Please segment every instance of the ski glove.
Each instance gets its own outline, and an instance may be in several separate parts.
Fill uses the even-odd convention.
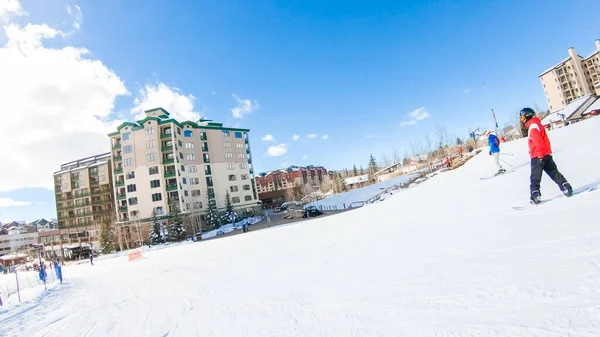
[[[492,152],[490,150],[489,155],[492,155]]]

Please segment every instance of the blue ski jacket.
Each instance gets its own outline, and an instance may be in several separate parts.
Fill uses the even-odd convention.
[[[488,140],[490,148],[490,153],[496,153],[500,152],[500,146],[499,148],[500,142],[500,141],[497,136],[493,135],[495,134],[490,134],[488,138]]]

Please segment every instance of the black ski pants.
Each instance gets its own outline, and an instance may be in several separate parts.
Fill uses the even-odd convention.
[[[530,190],[531,192],[540,190],[540,185],[543,171],[547,173],[549,176],[559,187],[562,191],[562,185],[567,182],[564,176],[559,172],[557,167],[551,155],[547,155],[541,159],[537,158],[532,158],[531,163]]]

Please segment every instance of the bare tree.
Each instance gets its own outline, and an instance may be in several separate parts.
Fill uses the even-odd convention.
[[[432,146],[431,140],[429,134],[426,134],[425,138],[425,142],[426,148],[428,154],[432,152],[433,151]]]
[[[448,138],[448,134],[447,130],[445,126],[439,126],[439,124],[436,128],[436,133],[438,140],[440,149],[441,148],[445,146],[448,145],[449,141]]]
[[[381,158],[381,162],[385,168],[391,165],[391,161],[389,157],[385,154],[382,154]]]
[[[395,149],[393,153],[393,157],[392,160],[394,164],[397,164],[402,162],[402,159],[397,149]]]

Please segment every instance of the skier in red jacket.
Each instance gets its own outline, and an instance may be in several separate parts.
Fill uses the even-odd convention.
[[[530,197],[531,203],[538,204],[541,202],[540,184],[541,182],[542,172],[546,172],[550,177],[559,187],[564,194],[569,198],[572,194],[572,187],[565,178],[559,171],[552,157],[552,151],[550,142],[545,129],[541,123],[540,119],[535,116],[535,112],[530,108],[523,108],[520,113],[521,120],[528,129],[528,137],[529,153],[531,158]]]

